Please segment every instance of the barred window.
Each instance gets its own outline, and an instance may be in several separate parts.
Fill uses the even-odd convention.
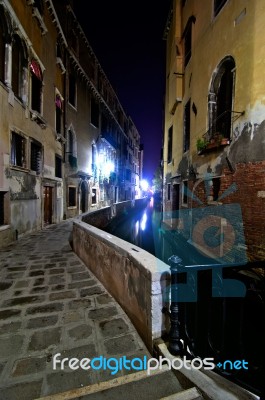
[[[30,158],[31,164],[31,170],[36,171],[37,175],[41,173],[42,163],[42,147],[38,142],[32,141],[31,144],[31,160]]]
[[[15,166],[26,168],[26,139],[21,135],[14,132],[12,132],[11,143],[11,164]]]

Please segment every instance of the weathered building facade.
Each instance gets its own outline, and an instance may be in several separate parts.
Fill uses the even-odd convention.
[[[135,146],[132,151],[138,154],[140,136],[131,119],[126,115],[118,98],[97,59],[71,7],[71,2],[26,0],[15,1],[1,0],[0,5],[0,151],[0,235],[1,245],[13,240],[16,236],[85,212],[93,208],[99,208],[115,202],[134,198],[138,181],[135,177],[138,173],[133,163],[128,163],[131,146]],[[130,180],[126,182],[125,169],[131,169]],[[131,131],[136,140],[130,144]],[[134,163],[138,162],[136,156]]]
[[[167,44],[165,114],[163,162],[163,199],[164,211],[187,210],[190,217],[194,209],[200,207],[218,207],[230,204],[239,204],[243,219],[244,237],[248,258],[253,260],[264,259],[265,244],[265,115],[263,77],[265,62],[264,27],[265,5],[262,0],[251,1],[239,0],[206,0],[202,2],[194,0],[174,0],[165,29],[165,37]],[[201,237],[206,228],[201,225]],[[179,230],[182,225],[177,221]],[[217,225],[222,223],[220,217]]]

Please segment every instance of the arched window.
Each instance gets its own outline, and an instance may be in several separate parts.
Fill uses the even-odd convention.
[[[12,46],[12,78],[11,83],[12,89],[16,97],[17,97],[22,100],[23,94],[24,69],[26,65],[26,59],[23,46],[20,38],[17,34],[13,37]]]
[[[209,127],[209,138],[210,138],[218,134],[226,138],[230,138],[231,130],[232,110],[233,96],[234,80],[235,60],[230,56],[224,58],[218,66],[213,76],[210,88],[208,99]]]

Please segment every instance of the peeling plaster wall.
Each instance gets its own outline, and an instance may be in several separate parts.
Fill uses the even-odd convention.
[[[42,221],[41,211],[42,207],[41,194],[41,179],[35,175],[30,175],[21,171],[17,171],[13,169],[9,169],[7,175],[9,181],[10,191],[11,217],[11,223],[14,229],[18,231],[18,234],[29,232],[34,230],[41,229]]]
[[[226,157],[228,157],[232,166],[236,169],[236,165],[241,163],[258,162],[265,160],[265,119],[258,122],[243,121],[236,128],[233,135],[235,138],[231,143],[231,145],[226,147],[222,152],[218,151],[210,155],[200,156],[197,155],[193,157],[193,166],[199,178],[210,172],[214,175],[218,175],[222,174],[222,170],[227,167],[227,161]],[[187,174],[187,169],[188,165],[187,158],[183,157],[178,166],[179,170],[183,174]],[[255,115],[254,109],[252,115]],[[265,114],[265,107],[264,112],[263,117]]]
[[[265,208],[263,193],[265,188],[265,106],[264,83],[265,54],[264,33],[265,2],[261,0],[250,2],[242,0],[231,0],[226,2],[217,16],[213,17],[213,4],[212,0],[186,2],[181,10],[179,0],[173,0],[173,18],[167,37],[167,56],[166,79],[164,147],[164,211],[172,211],[172,202],[167,200],[167,183],[173,183],[173,176],[179,176],[180,189],[183,189],[182,180],[188,180],[188,188],[200,198],[206,207],[205,194],[198,185],[198,180],[207,177],[220,177],[221,183],[220,196],[232,184],[236,184],[237,192],[221,201],[225,203],[234,202],[240,204],[243,216],[246,241],[249,259],[261,259],[265,257],[265,244],[264,240],[265,222],[263,217]],[[235,60],[233,100],[232,105],[232,125],[229,145],[198,155],[197,142],[209,129],[208,101],[212,83],[221,61],[229,56]],[[176,66],[179,57],[184,61],[184,49],[178,41],[191,14],[197,18],[192,27],[191,58],[183,70],[177,71]],[[190,149],[183,153],[184,108],[189,100],[196,106],[196,114],[191,108],[190,123]],[[182,97],[172,110],[170,100],[172,78],[176,72],[182,72],[175,84],[175,90],[182,89]],[[167,164],[167,138],[169,126],[173,126],[172,162]],[[191,165],[197,176],[188,176]],[[182,202],[180,193],[180,208],[187,208]],[[192,202],[188,197],[188,208]],[[178,56],[176,57],[176,44],[178,48]],[[199,204],[193,204],[195,208]]]

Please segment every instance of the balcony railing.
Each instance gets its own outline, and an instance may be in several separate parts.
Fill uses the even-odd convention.
[[[213,122],[210,127],[202,136],[202,138],[197,139],[197,148],[198,154],[203,154],[230,144],[231,138],[231,129],[233,124],[240,116],[244,114],[244,112],[240,112],[228,110],[218,116]]]

